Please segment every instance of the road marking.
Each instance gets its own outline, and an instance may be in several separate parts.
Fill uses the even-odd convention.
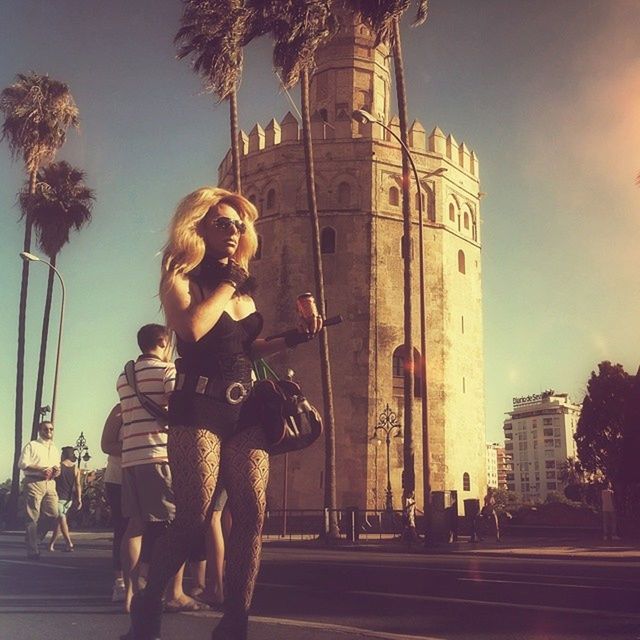
[[[407,594],[401,594],[361,591],[345,591],[344,594],[367,596],[375,596],[385,598],[392,598],[417,601],[422,602],[439,602],[509,608],[521,609],[559,613],[569,613],[583,615],[598,616],[602,616],[610,618],[618,618],[640,620],[640,614],[629,613],[625,612],[612,612],[604,610],[559,607],[547,605],[540,605],[492,601],[488,601],[437,596],[431,596]]]
[[[0,559],[0,562],[10,564],[26,565],[34,567],[44,567],[57,569],[64,570],[73,570],[75,571],[83,569],[80,567],[46,563],[38,560],[22,560],[4,559]]]
[[[364,636],[368,639],[385,640],[447,640],[440,637],[400,634],[337,624],[295,619],[277,618],[252,615],[249,620],[265,624],[286,626],[306,629],[310,628],[344,634]],[[198,617],[206,617],[217,618],[221,617],[221,613],[202,611],[191,613],[184,612],[188,615]],[[269,585],[272,586],[281,586],[279,585]]]
[[[564,587],[580,589],[598,589],[630,592],[631,591],[636,592],[640,591],[640,589],[625,587],[605,586],[601,584],[593,585],[589,585],[565,583],[557,583],[537,581],[507,580],[475,578],[457,578],[458,581],[464,581],[485,584],[489,583],[516,584],[525,586],[538,585],[549,587]]]
[[[640,620],[640,614],[599,610],[563,607],[544,605],[495,601],[488,601],[440,596],[432,596],[413,594],[405,594],[357,590],[346,590],[338,592],[342,595],[352,595],[410,600],[421,602],[444,602],[460,604],[468,604],[495,607],[511,608],[585,615],[598,615],[613,618]],[[275,583],[268,583],[258,582],[259,586],[271,588],[294,589],[318,592],[318,588],[299,585],[286,585]]]
[[[390,566],[389,563],[380,564],[368,563],[360,563],[352,562],[353,566],[378,569],[395,569],[415,571],[469,574],[478,572],[482,575],[498,575],[531,577],[531,572],[522,572],[503,570],[497,570],[491,571],[476,567],[452,568],[443,567],[443,568],[419,566],[411,566],[404,564],[397,564]],[[618,584],[622,583],[640,585],[640,580],[636,579],[620,578],[608,578],[600,576],[585,576],[577,574],[542,574],[536,573],[534,577],[541,578],[548,578],[552,579],[561,578],[565,579],[570,578],[583,581],[595,581],[600,585],[604,579]],[[314,566],[329,564],[325,561],[319,560],[301,560],[295,562],[298,566],[306,564]],[[340,565],[344,566],[344,563],[335,562],[330,564]]]

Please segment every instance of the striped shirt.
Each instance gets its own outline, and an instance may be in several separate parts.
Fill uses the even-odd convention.
[[[120,432],[122,443],[122,468],[151,463],[167,462],[167,425],[147,412],[142,406],[133,388],[128,384],[123,370],[117,381],[117,390],[119,395],[123,422]],[[169,395],[174,388],[176,372],[174,364],[150,357],[143,357],[135,362],[135,373],[138,389],[161,406],[167,406]]]

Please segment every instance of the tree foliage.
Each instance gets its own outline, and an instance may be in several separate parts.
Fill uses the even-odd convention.
[[[639,402],[637,376],[630,376],[620,364],[605,361],[598,364],[598,372],[593,371],[587,385],[587,393],[584,399],[575,437],[577,443],[578,455],[582,468],[589,473],[599,474],[616,484],[621,481],[630,481],[636,474],[638,448],[639,414]]]
[[[0,111],[5,115],[2,127],[2,138],[7,140],[13,157],[22,157],[28,173],[34,171],[42,163],[52,158],[55,153],[64,143],[69,126],[78,126],[78,109],[67,85],[32,71],[26,74],[17,74],[15,83],[4,89],[0,94]]]
[[[90,221],[92,208],[95,197],[94,192],[84,184],[85,173],[81,170],[73,167],[65,161],[60,161],[41,168],[37,172],[35,193],[31,195],[28,190],[28,183],[20,194],[19,198],[23,215],[29,212],[36,231],[39,247],[51,258],[57,255],[61,249],[69,240],[69,235],[72,229],[79,230]]]

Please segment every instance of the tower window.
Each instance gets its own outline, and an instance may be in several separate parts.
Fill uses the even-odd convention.
[[[326,254],[334,254],[336,250],[336,231],[331,227],[324,227],[321,232],[320,245],[321,243],[321,253]]]
[[[465,211],[464,216],[464,228],[468,230],[470,227],[470,221],[468,212]]]
[[[422,193],[418,194],[417,192],[415,195],[415,206],[417,211],[419,211],[420,207],[421,205],[423,209],[423,214],[426,203],[425,202],[425,196],[423,191]]]
[[[471,488],[470,476],[468,472],[464,472],[463,477],[463,491],[470,492]]]
[[[436,221],[435,195],[433,190],[427,187],[423,188],[423,193],[426,193],[427,205],[427,219],[432,222]]]
[[[350,205],[351,201],[351,185],[347,182],[341,182],[338,186],[337,192],[338,196],[338,204],[342,206],[346,206]]]
[[[404,393],[404,371],[405,363],[404,352],[405,350],[403,344],[394,350],[392,358],[392,384],[394,396],[402,396]],[[414,397],[419,398],[422,396],[422,360],[418,351],[414,347],[413,354],[414,386]]]
[[[460,250],[458,252],[458,269],[460,273],[465,274],[466,272],[466,263],[464,251]]]
[[[464,316],[461,316],[461,331],[463,335],[465,330]]]
[[[393,206],[398,206],[399,204],[399,191],[397,187],[393,186],[389,189],[388,197],[389,199],[389,204]]]
[[[270,189],[267,193],[266,202],[266,206],[267,210],[271,210],[275,207],[276,199],[276,194],[274,189]]]
[[[449,205],[449,220],[453,222],[455,222],[456,217],[455,214],[455,206],[452,202]]]

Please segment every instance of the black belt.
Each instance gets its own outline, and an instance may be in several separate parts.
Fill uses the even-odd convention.
[[[178,373],[176,379],[175,389],[179,391],[188,391],[220,400],[224,400],[228,403],[233,405],[241,403],[248,395],[253,385],[253,382],[242,382],[236,381],[231,383],[216,378]]]

